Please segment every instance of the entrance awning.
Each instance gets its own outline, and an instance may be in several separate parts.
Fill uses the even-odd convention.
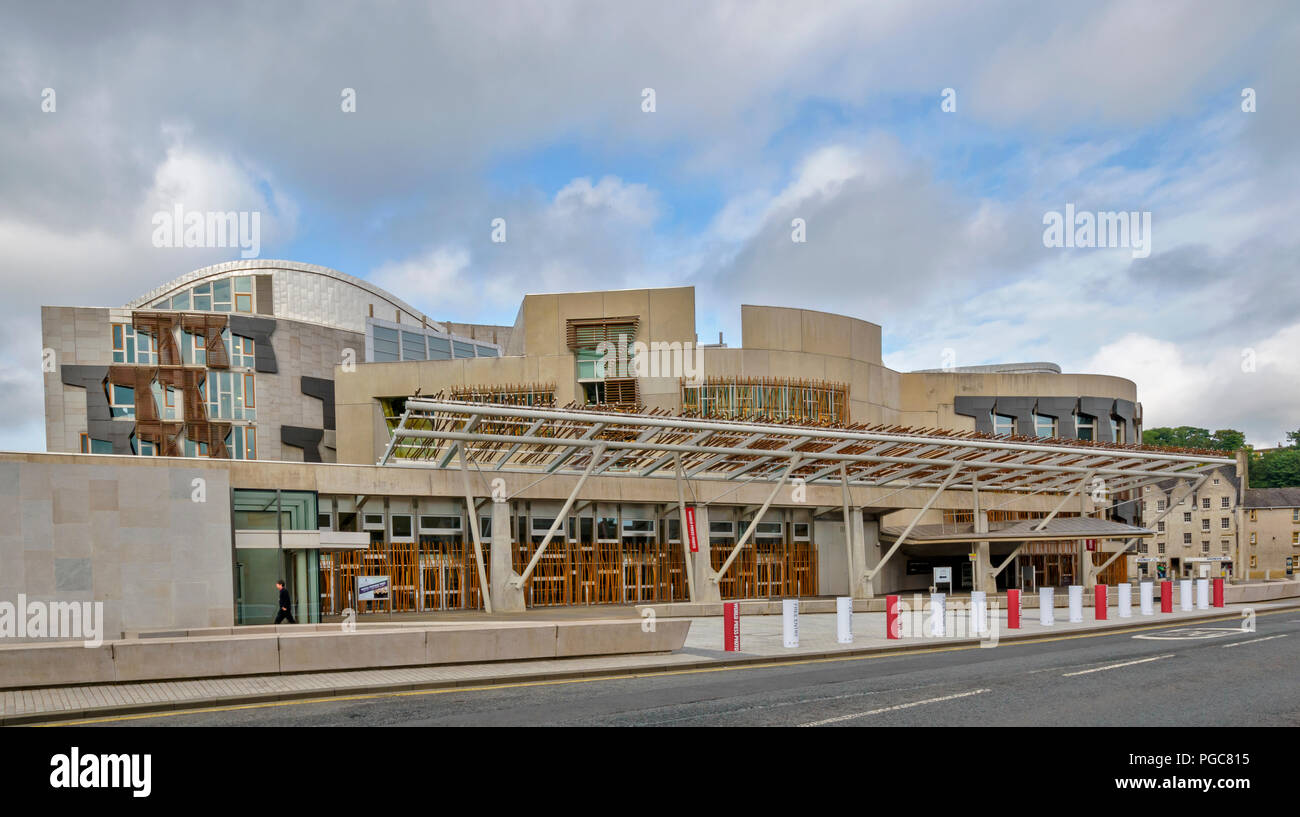
[[[1218,452],[1060,439],[1048,439],[881,425],[818,426],[705,419],[661,413],[631,413],[565,408],[543,408],[409,397],[380,464],[414,467],[452,468],[461,446],[472,470],[545,475],[556,474],[674,479],[678,457],[687,479],[699,480],[780,482],[788,479],[839,484],[843,467],[849,485],[963,488],[977,484],[980,490],[1034,492],[1064,491],[1085,476],[1101,480],[1111,495],[1169,478],[1197,479],[1215,468],[1234,466],[1234,460]]]
[[[1060,540],[1115,539],[1146,538],[1156,535],[1152,530],[1108,520],[1086,517],[1057,517],[1042,525],[1041,519],[1026,520],[1009,523],[991,523],[989,532],[975,533],[973,524],[931,524],[915,525],[907,539],[914,544],[936,543],[965,543],[977,541],[1002,542],[1024,542]],[[880,530],[881,541],[896,541],[903,532],[903,528],[885,527]]]

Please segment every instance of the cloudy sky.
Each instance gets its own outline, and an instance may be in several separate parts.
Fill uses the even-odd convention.
[[[40,305],[119,305],[190,269],[238,257],[228,249],[154,248],[152,215],[160,210],[255,210],[263,213],[261,256],[321,264],[377,282],[438,319],[510,324],[524,292],[695,284],[700,337],[739,344],[741,303],[792,305],[851,314],[883,325],[886,364],[901,370],[941,366],[948,348],[959,365],[1026,360],[1055,360],[1066,370],[1120,375],[1136,380],[1148,424],[1242,429],[1254,445],[1272,445],[1300,423],[1300,8],[1293,3],[783,2],[151,3],[2,2],[0,20],[0,384],[7,399],[0,450],[43,450]],[[1072,204],[1076,210],[1150,212],[1151,249],[1044,247],[1044,215]],[[491,222],[506,219],[507,241],[492,243]],[[791,241],[794,218],[806,223],[806,242]],[[345,88],[355,89],[356,111],[342,111]],[[1254,112],[1243,111],[1243,89],[1253,89]]]

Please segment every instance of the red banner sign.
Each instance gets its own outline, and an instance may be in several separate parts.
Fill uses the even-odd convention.
[[[694,553],[698,553],[698,545],[695,510],[694,506],[687,506],[685,510],[688,539],[690,552]]]
[[[724,603],[724,651],[740,651],[739,606],[737,602]]]

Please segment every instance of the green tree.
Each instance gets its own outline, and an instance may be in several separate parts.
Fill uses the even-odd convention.
[[[1254,488],[1289,487],[1300,487],[1300,430],[1287,432],[1288,446],[1257,454],[1252,455],[1249,462],[1250,486]]]
[[[1143,433],[1143,443],[1150,445],[1173,447],[1198,448],[1226,451],[1235,451],[1245,446],[1245,435],[1241,432],[1231,429],[1222,429],[1211,432],[1205,428],[1182,426],[1174,428],[1164,427],[1145,429]]]

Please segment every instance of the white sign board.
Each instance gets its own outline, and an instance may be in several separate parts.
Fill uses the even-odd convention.
[[[952,567],[935,567],[933,570],[934,577],[933,582],[936,587],[941,583],[947,583],[951,588],[952,576]]]
[[[355,580],[356,595],[357,601],[385,601],[389,599],[390,577],[386,576],[357,576]]]

